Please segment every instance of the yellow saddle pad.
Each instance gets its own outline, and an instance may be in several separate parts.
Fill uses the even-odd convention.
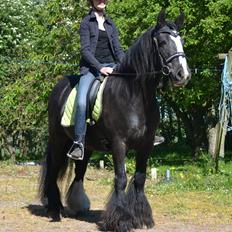
[[[72,90],[69,95],[66,102],[63,114],[61,121],[61,125],[65,127],[68,127],[74,125],[75,121],[75,118],[77,103],[76,97],[78,89],[78,83]],[[93,109],[91,113],[93,118],[95,122],[100,118],[102,111],[102,107],[103,91],[108,77],[106,77],[101,84],[98,92],[97,95]],[[90,122],[89,118],[88,120],[87,118],[87,122]]]

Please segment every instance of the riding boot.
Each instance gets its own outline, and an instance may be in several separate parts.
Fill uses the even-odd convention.
[[[84,156],[84,136],[77,136],[73,143],[72,147],[70,149],[67,154],[68,157],[73,159],[76,160],[83,160]]]

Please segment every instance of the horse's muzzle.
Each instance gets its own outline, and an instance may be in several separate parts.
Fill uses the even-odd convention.
[[[179,68],[178,67],[175,71],[173,70],[172,69],[170,75],[172,80],[173,86],[177,87],[184,86],[186,85],[191,78],[191,72],[189,68],[185,71],[180,65]]]

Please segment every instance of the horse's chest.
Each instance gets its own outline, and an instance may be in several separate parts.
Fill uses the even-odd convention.
[[[145,134],[146,130],[146,123],[144,117],[143,117],[140,115],[133,113],[131,113],[128,118],[128,132],[130,137],[134,137],[136,138],[141,137]]]
[[[142,125],[143,127],[144,121],[144,120],[139,117],[139,115],[132,113],[131,113],[128,118],[130,120],[128,120],[130,127],[135,129],[137,128],[141,128]]]

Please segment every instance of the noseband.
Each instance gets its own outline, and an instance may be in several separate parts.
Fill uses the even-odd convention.
[[[185,53],[183,52],[177,52],[173,54],[168,57],[165,57],[162,53],[159,48],[158,42],[156,36],[162,33],[165,33],[171,35],[175,37],[179,36],[179,33],[177,32],[172,31],[169,27],[166,26],[162,28],[157,32],[155,33],[153,39],[155,43],[158,53],[158,54],[160,58],[161,66],[162,66],[161,71],[163,75],[168,76],[170,73],[170,69],[167,64],[171,62],[172,60],[181,56],[182,57],[186,57]]]

